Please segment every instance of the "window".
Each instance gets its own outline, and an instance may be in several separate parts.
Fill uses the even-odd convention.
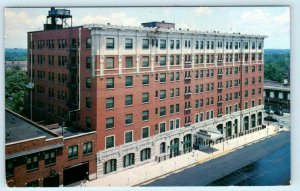
[[[160,90],[160,99],[165,99],[166,97],[166,90]]]
[[[160,39],[160,49],[166,49],[166,40],[162,39]]]
[[[133,96],[131,95],[126,95],[125,98],[125,106],[129,106],[133,104]]]
[[[86,80],[86,88],[89,89],[91,88],[91,78],[87,77]]]
[[[125,125],[132,124],[133,122],[133,114],[126,114],[125,117]]]
[[[175,123],[175,127],[178,128],[180,127],[180,119],[178,119],[180,118],[176,119]]]
[[[112,57],[107,57],[106,60],[106,69],[113,69],[114,67],[114,58]]]
[[[174,98],[174,88],[171,88],[170,91],[170,97],[173,98]]]
[[[252,96],[256,95],[255,94],[255,89],[252,89]]]
[[[252,42],[252,49],[255,49],[255,42]]]
[[[125,144],[128,143],[132,142],[133,140],[133,132],[131,131],[127,132],[125,132]]]
[[[255,84],[255,77],[252,77],[252,84]]]
[[[147,160],[151,158],[151,149],[150,148],[146,148],[140,151],[140,160],[143,161]]]
[[[88,143],[84,143],[83,146],[83,155],[87,155],[92,153],[92,142],[86,142]]]
[[[111,98],[106,98],[106,109],[110,109],[114,108],[114,98],[113,97]]]
[[[159,127],[160,125],[160,133],[162,133],[166,131],[166,123],[164,122],[162,123],[160,123]]]
[[[114,117],[109,117],[111,118],[106,118],[106,129],[109,129],[114,127]]]
[[[161,83],[165,83],[166,81],[166,73],[161,73],[160,76],[160,81]]]
[[[180,105],[178,104],[176,104],[176,113],[179,113],[180,111]]]
[[[176,97],[180,96],[180,88],[176,88]]]
[[[248,109],[248,102],[245,102],[245,108],[243,109]]]
[[[91,57],[86,57],[86,69],[91,69],[91,64],[92,62]]]
[[[143,75],[142,78],[142,84],[145,85],[149,85],[149,75]]]
[[[144,49],[149,49],[149,39],[143,39],[143,40],[142,44],[143,42],[142,47]]]
[[[146,121],[149,120],[149,110],[145,111],[143,111],[142,114],[142,121]]]
[[[129,166],[134,165],[135,161],[135,154],[133,153],[132,153],[125,155],[123,158],[123,166],[124,168]]]
[[[170,105],[170,114],[174,114],[175,110],[174,112],[174,105]]]
[[[104,163],[104,174],[108,174],[108,173],[116,171],[117,167],[117,160],[115,159],[111,159],[107,161]]]
[[[110,89],[114,88],[114,78],[107,78],[106,81],[106,88],[108,89]]]
[[[86,97],[86,108],[89,109],[91,108],[91,98],[90,97]]]
[[[179,55],[176,55],[176,65],[180,65],[180,59]]]
[[[55,151],[53,151],[45,153],[44,157],[45,161],[45,166],[51,165],[56,163],[56,155]]]
[[[147,56],[143,56],[142,59],[142,67],[149,67],[149,57]]]
[[[128,87],[132,87],[133,85],[133,77],[131,76],[126,76],[125,82],[125,86]]]
[[[114,136],[108,136],[110,137],[106,137],[106,149],[108,149],[114,147],[114,143],[115,145],[114,140]]]
[[[248,90],[245,90],[245,98],[249,97],[248,96]]]
[[[72,159],[77,158],[78,154],[78,146],[76,145],[72,145],[74,146],[70,146],[68,149],[68,159]]]
[[[114,38],[107,38],[106,41],[106,49],[114,49]]]
[[[180,73],[178,72],[176,72],[176,81],[179,81],[180,79]]]
[[[160,56],[160,66],[166,66],[166,56]]]
[[[248,42],[245,42],[245,49],[248,49]]]
[[[91,38],[86,38],[86,46],[87,50],[89,48],[91,48]]]
[[[142,103],[148,103],[149,101],[149,93],[143,93],[142,96]]]
[[[160,116],[165,116],[166,114],[166,107],[164,106],[162,107],[160,107]]]
[[[255,66],[252,66],[252,72],[255,72]]]
[[[149,136],[149,127],[146,127],[142,128],[142,138],[148,138]]]
[[[261,65],[258,65],[258,70],[260,73],[262,69]]]
[[[176,49],[180,49],[180,40],[176,40]]]
[[[125,49],[132,49],[133,47],[133,39],[127,38],[125,40]]]
[[[126,68],[133,68],[133,57],[126,57]]]
[[[170,40],[170,49],[174,49],[174,40]]]
[[[247,85],[248,85],[248,78],[245,78],[244,84]]]

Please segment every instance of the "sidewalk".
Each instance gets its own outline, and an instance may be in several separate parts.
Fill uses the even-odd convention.
[[[136,186],[154,181],[156,179],[161,178],[169,174],[178,172],[187,168],[193,166],[200,164],[212,159],[228,153],[233,151],[244,146],[258,141],[259,140],[276,134],[279,129],[274,126],[268,126],[267,128],[233,139],[213,145],[213,148],[210,148],[205,152],[197,150],[193,150],[192,152],[175,157],[161,162],[152,162],[126,170],[119,172],[100,178],[87,182],[84,186]]]

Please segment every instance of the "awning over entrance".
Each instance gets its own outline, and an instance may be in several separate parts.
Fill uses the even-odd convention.
[[[222,138],[224,136],[220,133],[207,131],[208,130],[199,130],[195,135],[195,136],[205,139],[215,141],[218,139]]]

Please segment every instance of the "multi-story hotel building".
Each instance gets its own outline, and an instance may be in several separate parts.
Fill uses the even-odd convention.
[[[264,40],[266,36],[235,33],[209,32],[175,29],[175,24],[162,22],[143,23],[140,27],[117,26],[109,24],[95,24],[76,27],[64,27],[58,24],[55,19],[49,24],[45,24],[45,30],[28,33],[28,71],[34,85],[32,92],[32,111],[34,120],[44,120],[52,122],[63,119],[70,123],[77,124],[78,128],[97,130],[97,173],[98,177],[108,173],[121,170],[145,163],[149,161],[160,160],[178,155],[201,145],[205,145],[223,138],[232,138],[252,129],[261,127],[263,115],[263,76]],[[68,11],[62,13],[55,9],[51,9],[48,17],[66,19],[71,17]]]

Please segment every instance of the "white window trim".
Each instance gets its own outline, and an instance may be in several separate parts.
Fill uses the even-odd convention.
[[[160,134],[161,132],[160,131],[161,124],[164,123],[165,123],[165,131],[161,133],[164,133],[167,132],[167,125],[166,121],[162,121],[164,122],[160,122],[159,125],[159,129],[158,130]]]
[[[107,150],[106,145],[107,145],[106,142],[107,138],[112,137],[114,137],[114,146],[110,148],[107,149],[110,149],[115,148],[115,144],[116,140],[115,138],[115,134],[112,135],[106,136],[105,137],[105,150]]]
[[[171,122],[173,122],[173,129],[171,130],[173,130],[176,129],[176,124],[174,123],[176,123],[174,119],[173,119],[169,120],[169,131],[170,129],[171,131],[170,127],[171,129]]]
[[[175,121],[175,129],[177,129],[176,126],[176,120],[178,120],[179,122],[179,127],[177,128],[180,128],[180,122],[180,118],[176,118]]]
[[[142,127],[141,130],[141,139],[145,139],[150,138],[150,130],[150,126],[144,126],[146,127]],[[143,137],[143,129],[146,129],[144,128],[148,128],[148,134],[149,136],[144,138]]]
[[[124,144],[128,144],[133,142],[134,136],[134,131],[132,130],[128,130],[130,131],[125,131],[124,134]],[[126,142],[126,133],[129,133],[127,132],[132,132],[132,138],[131,142],[126,143],[125,140]]]

